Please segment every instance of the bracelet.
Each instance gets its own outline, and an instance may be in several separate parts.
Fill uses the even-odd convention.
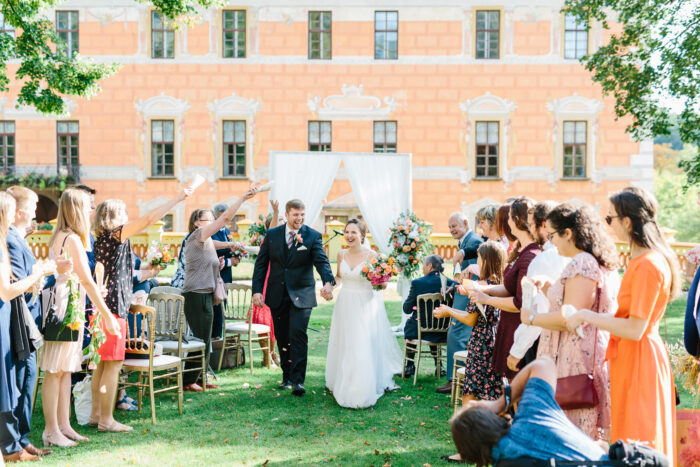
[[[535,313],[531,313],[529,316],[529,325],[532,326],[534,321]]]

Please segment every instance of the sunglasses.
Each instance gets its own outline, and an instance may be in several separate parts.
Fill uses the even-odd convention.
[[[605,215],[605,220],[608,225],[611,225],[612,221],[612,219],[617,218],[619,218],[619,216],[611,216],[607,215],[606,217]]]

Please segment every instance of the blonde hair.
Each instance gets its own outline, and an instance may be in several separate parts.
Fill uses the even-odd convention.
[[[59,205],[56,224],[49,242],[52,247],[58,234],[62,232],[74,233],[79,236],[84,247],[87,248],[89,237],[89,214],[91,203],[89,194],[82,190],[73,188],[69,188],[64,191],[59,200]]]
[[[28,188],[21,186],[16,186],[8,187],[7,192],[16,200],[16,208],[21,209],[25,208],[29,202],[38,202],[38,196],[35,192]]]
[[[2,262],[10,263],[6,242],[8,232],[13,219],[10,219],[10,211],[14,208],[16,208],[16,202],[13,196],[6,192],[0,192],[0,250],[2,253]]]
[[[110,231],[118,227],[117,219],[122,212],[126,210],[126,206],[124,202],[118,199],[108,199],[99,204],[96,209],[92,225],[92,229],[96,238],[100,237],[106,232]]]

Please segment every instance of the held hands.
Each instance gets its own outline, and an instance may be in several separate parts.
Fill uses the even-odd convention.
[[[237,257],[232,257],[231,259],[230,257],[231,266],[233,267],[237,266],[240,262],[241,259]]]
[[[329,283],[325,283],[323,287],[320,292],[321,297],[328,301],[334,300],[333,299],[333,286]]]
[[[259,308],[261,308],[264,306],[262,294],[258,293],[257,293],[252,296],[253,305]]]
[[[433,310],[433,316],[438,319],[448,317],[450,316],[450,307],[444,304],[440,304],[442,305],[438,308]]]
[[[576,332],[577,328],[581,325],[586,323],[586,317],[590,310],[582,309],[565,319],[567,328],[571,332]]]

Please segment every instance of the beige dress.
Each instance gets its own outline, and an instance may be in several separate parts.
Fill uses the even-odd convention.
[[[68,372],[75,372],[80,371],[83,358],[82,346],[84,328],[81,326],[77,342],[46,342],[40,351],[39,366],[41,370],[49,373]],[[68,276],[64,274],[56,275],[56,285],[50,290],[46,290],[42,295],[44,319],[52,301],[51,295],[55,295],[55,300],[57,316],[64,318],[69,298]],[[86,291],[78,281],[81,311],[84,316]],[[52,247],[49,253],[50,260],[55,257]]]

